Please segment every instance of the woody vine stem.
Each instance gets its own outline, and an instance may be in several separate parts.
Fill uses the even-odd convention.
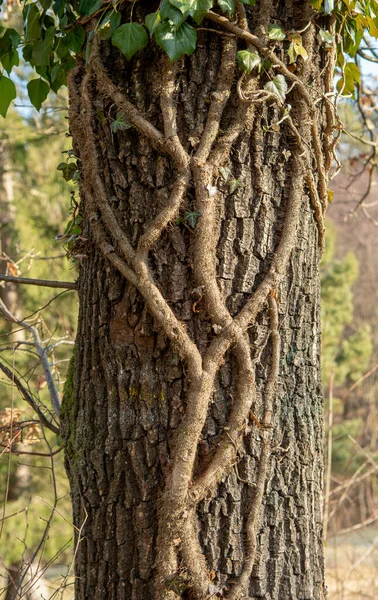
[[[250,32],[243,4],[236,2],[237,11],[233,20],[209,11],[206,16],[222,34],[222,54],[217,85],[212,94],[205,127],[195,152],[190,156],[178,136],[175,103],[179,63],[170,63],[168,57],[162,58],[160,101],[164,131],[160,131],[143,116],[111,79],[102,61],[100,44],[94,37],[87,67],[81,59],[70,76],[71,119],[78,137],[86,213],[97,245],[104,256],[123,277],[138,289],[155,320],[180,356],[186,368],[186,412],[177,430],[171,464],[159,510],[155,589],[156,600],[173,600],[181,596],[172,583],[178,573],[185,574],[185,584],[196,598],[221,597],[230,600],[240,599],[245,594],[256,556],[257,536],[261,522],[263,500],[270,461],[275,397],[279,372],[280,340],[277,303],[280,284],[296,242],[300,212],[309,197],[312,206],[321,249],[324,242],[323,218],[327,203],[327,181],[333,153],[332,133],[336,122],[334,104],[307,83],[315,34],[314,25],[310,25],[303,34],[303,45],[309,57],[298,75],[289,70],[267,44],[267,28],[270,21],[269,2],[263,3],[255,33]],[[255,114],[262,102],[273,106],[280,127],[287,127],[293,141],[290,162],[291,181],[285,217],[279,242],[266,275],[237,315],[231,316],[217,282],[216,264],[217,228],[217,205],[219,169],[228,162],[232,148],[242,131],[251,130]],[[253,501],[246,523],[245,559],[239,578],[222,590],[214,588],[197,535],[196,508],[201,501],[214,495],[218,484],[237,462],[238,452],[243,442],[243,432],[256,396],[254,360],[247,331],[262,310],[267,310],[270,324],[270,372],[265,387],[263,417],[258,425],[261,433],[261,449]],[[93,106],[94,95],[99,95],[116,106],[139,133],[156,149],[170,159],[175,175],[166,205],[147,227],[134,248],[116,219],[99,166],[96,145],[96,121]],[[190,183],[195,188],[195,210],[201,215],[194,230],[194,274],[197,284],[203,291],[203,304],[217,334],[202,353],[168,304],[155,281],[149,263],[149,253],[171,221],[177,218]],[[210,462],[195,477],[194,466],[199,442],[214,389],[215,378],[227,355],[233,359],[237,388],[223,436]],[[236,51],[243,41],[272,62],[272,67],[290,82],[290,113],[276,94],[258,88],[258,80],[253,74],[240,76],[236,67]],[[220,128],[223,112],[233,94],[238,105],[232,121],[225,131]],[[333,64],[330,59],[325,68],[327,82],[332,80]],[[319,125],[322,121],[326,123],[324,140]]]

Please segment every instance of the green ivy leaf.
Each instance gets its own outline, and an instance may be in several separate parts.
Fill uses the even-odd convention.
[[[212,9],[214,4],[214,0],[196,0],[193,7],[189,13],[197,24],[201,23],[206,15],[207,11]]]
[[[156,28],[160,22],[161,20],[161,16],[159,11],[156,11],[156,12],[148,14],[145,18],[145,24],[151,36],[154,34]]]
[[[102,0],[80,0],[78,8],[78,12],[85,15],[89,16],[101,8]]]
[[[38,39],[41,35],[41,31],[39,19],[40,19],[40,14],[38,9],[35,4],[29,4],[25,9],[26,18],[25,41],[29,41]]]
[[[58,170],[62,171],[63,177],[65,181],[69,181],[74,178],[74,176],[77,170],[77,164],[73,162],[69,163],[63,162],[58,165],[57,170]],[[72,222],[71,220],[70,225],[71,227]]]
[[[77,26],[65,36],[65,44],[70,50],[76,54],[80,52],[84,44],[85,40],[85,31],[81,26]]]
[[[248,74],[256,67],[261,64],[261,59],[258,54],[249,50],[243,50],[238,52],[237,53],[237,57],[238,65],[240,69]]]
[[[0,115],[5,118],[7,111],[12,100],[16,98],[16,89],[15,85],[11,79],[3,75],[0,78]]]
[[[162,0],[160,7],[160,14],[162,19],[166,19],[171,21],[176,27],[178,29],[185,20],[186,20],[188,13],[183,13],[178,9],[171,4],[169,0]]]
[[[49,65],[50,61],[50,54],[51,44],[43,40],[39,40],[33,45],[32,56],[32,62],[37,66],[45,66]]]
[[[217,0],[219,6],[222,11],[226,14],[230,16],[235,12],[235,5],[234,0]]]
[[[286,95],[288,88],[286,81],[283,75],[279,74],[273,80],[266,83],[263,89],[265,89],[278,97],[282,104],[285,102]]]
[[[169,0],[170,4],[175,7],[179,9],[183,14],[187,13],[193,6],[195,2],[195,0]]]
[[[115,132],[119,130],[125,130],[129,129],[133,126],[132,125],[127,119],[124,113],[122,112],[117,112],[116,117],[116,118],[111,124],[111,128],[113,132]]]
[[[111,38],[112,44],[121,50],[129,62],[136,53],[147,45],[149,40],[147,32],[143,25],[136,23],[126,23],[117,28],[114,32]]]
[[[177,30],[169,23],[161,23],[156,29],[155,34],[156,42],[168,55],[171,61],[177,60],[184,55],[188,55],[192,54],[196,47],[197,35],[196,30],[186,22]]]
[[[337,89],[340,93],[342,89],[342,95],[350,95],[354,96],[355,89],[355,85],[360,83],[360,72],[357,66],[354,62],[347,62],[344,67],[343,72],[344,77],[338,80],[337,85]]]
[[[113,11],[108,13],[107,13],[101,22],[99,26],[98,33],[100,39],[105,40],[109,39],[116,28],[120,26],[121,20],[121,13]]]
[[[9,52],[1,58],[1,62],[4,68],[7,72],[9,74],[11,73],[13,66],[18,66],[19,64],[19,55],[17,51],[18,50],[14,50]]]
[[[32,79],[27,85],[28,93],[30,100],[35,108],[39,111],[43,103],[46,99],[48,95],[50,88],[46,82],[40,78],[36,79]]]
[[[319,35],[322,42],[326,44],[332,44],[334,40],[334,36],[329,32],[325,30],[321,29],[319,31]]]
[[[268,34],[268,38],[272,40],[282,41],[286,38],[286,34],[280,26],[276,24],[271,24],[270,26],[269,24]]]

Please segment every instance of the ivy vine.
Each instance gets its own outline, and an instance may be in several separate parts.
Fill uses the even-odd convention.
[[[36,76],[27,85],[30,102],[39,110],[51,90],[56,93],[66,82],[67,75],[75,63],[75,55],[88,56],[91,39],[95,34],[102,40],[108,40],[123,53],[128,62],[150,43],[154,43],[166,52],[172,61],[193,53],[197,43],[197,28],[214,8],[231,18],[236,9],[234,0],[161,0],[158,10],[147,15],[143,24],[134,20],[133,9],[135,3],[128,2],[127,22],[122,22],[121,7],[126,4],[125,0],[81,0],[77,3],[69,0],[40,0],[32,2],[22,1],[23,31],[10,28],[0,27],[0,115],[5,116],[9,106],[16,97],[16,88],[11,76],[13,68],[19,65],[21,56],[34,70]],[[378,0],[311,0],[314,10],[336,20],[335,35],[319,27],[319,39],[326,49],[336,43],[337,51],[336,69],[339,74],[337,89],[341,95],[353,96],[360,79],[358,67],[354,60],[365,32],[378,39]],[[298,58],[307,59],[307,54],[302,42],[301,32],[283,30],[279,23],[272,23],[269,28],[268,37],[272,44],[283,42],[291,64],[295,64]],[[250,74],[255,68],[259,71],[264,68],[264,61],[255,50],[245,49],[237,53],[238,66],[243,73]],[[284,101],[285,84],[279,76],[266,84],[268,89]],[[240,0],[244,4],[254,8],[256,0]],[[88,31],[94,15],[97,19],[95,30]],[[0,7],[5,1],[0,0]]]

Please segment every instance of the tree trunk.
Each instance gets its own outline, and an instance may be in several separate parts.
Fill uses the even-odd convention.
[[[321,140],[322,104],[317,104],[317,126],[311,130],[310,112],[298,88],[290,91],[291,116],[278,125],[284,110],[271,98],[259,103],[243,101],[235,90],[241,73],[227,71],[227,53],[235,58],[236,38],[204,30],[199,35],[196,53],[172,67],[154,45],[150,45],[128,64],[108,42],[95,42],[89,67],[80,62],[70,76],[70,121],[74,149],[80,160],[83,229],[73,248],[81,260],[79,283],[80,313],[74,364],[67,381],[61,414],[77,538],[75,599],[134,600],[214,597],[317,600],[324,597],[322,518],[323,451],[323,405],[320,376],[319,247],[323,232],[313,194],[313,186],[321,190],[321,173],[309,182],[310,168],[315,171],[315,154],[303,159],[314,137]],[[275,2],[247,11],[251,32],[262,31],[278,19],[284,30],[301,29],[312,19],[308,4]],[[226,87],[230,88],[212,155],[191,163],[188,186],[176,155],[180,144],[192,158],[206,134],[206,120]],[[180,189],[185,189],[179,209],[148,250],[148,275],[144,279],[145,253],[134,259],[124,234],[134,250],[143,233]],[[324,59],[312,24],[302,36],[310,60],[298,60],[296,75],[310,88],[326,89],[320,77]],[[213,364],[206,353],[211,346],[226,350],[218,361],[202,428],[199,401]],[[137,119],[141,116],[165,135],[175,149],[171,152]],[[197,382],[195,355],[185,336],[194,342],[205,365]],[[188,492],[183,501],[180,495],[187,468],[189,472]],[[255,94],[257,77],[251,78],[245,93]],[[238,314],[245,329],[241,335],[232,321]],[[143,8],[135,5],[134,19],[144,18]],[[176,114],[179,143],[171,119]],[[209,29],[221,28],[217,23],[206,23]],[[179,322],[172,327],[171,310]]]

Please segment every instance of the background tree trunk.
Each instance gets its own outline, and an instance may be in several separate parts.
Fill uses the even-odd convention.
[[[82,188],[83,232],[80,240],[82,259],[79,282],[80,313],[73,376],[69,376],[61,413],[66,446],[66,464],[71,484],[75,526],[81,530],[76,563],[76,599],[145,600],[152,597],[157,539],[157,510],[172,459],[174,434],[186,408],[185,366],[149,312],[141,295],[107,262],[97,249],[86,210],[87,196]],[[249,586],[249,598],[317,600],[323,598],[322,480],[323,406],[319,368],[320,336],[317,226],[305,187],[296,242],[278,296],[281,354],[278,387],[274,403],[272,453],[263,503],[263,516],[257,539],[258,552]],[[253,119],[247,121],[228,158],[229,181],[219,180],[217,202],[217,272],[219,285],[232,316],[238,312],[265,276],[280,238],[295,174],[291,158],[294,141],[288,129],[271,126],[281,115],[273,103],[258,104]],[[202,502],[198,510],[199,537],[214,585],[221,588],[240,575],[245,551],[245,524],[253,499],[261,448],[261,431],[262,397],[271,362],[268,315],[263,311],[249,331],[252,356],[256,363],[257,398],[245,428],[245,439],[237,462],[219,485],[215,497]],[[172,164],[133,129],[111,131],[118,110],[91,82],[89,92],[96,119],[93,124],[99,170],[117,218],[133,245],[167,199],[173,177]],[[179,222],[170,224],[150,253],[150,263],[160,290],[202,351],[217,334],[193,275],[193,240],[199,216],[187,217],[193,210],[193,188],[189,187]],[[180,139],[189,153],[202,132],[220,67],[222,35],[200,31],[197,52],[180,63],[175,96]],[[160,73],[156,47],[149,46],[128,65],[107,42],[101,46],[102,59],[114,82],[127,91],[127,97],[157,128],[162,129],[159,103]],[[199,448],[197,469],[203,469],[214,453],[226,425],[237,381],[232,357],[228,357],[220,370]],[[74,149],[85,171],[88,158],[83,127],[84,107],[79,95],[86,69],[80,62],[70,78],[71,127]],[[302,28],[310,20],[301,3],[274,3],[273,19],[278,17],[286,30]],[[320,85],[321,57],[315,36],[310,32],[307,41],[314,53],[306,70],[299,64],[307,83]],[[226,131],[236,109],[236,98],[229,102],[221,126]],[[171,584],[181,598],[193,598],[191,591]]]

